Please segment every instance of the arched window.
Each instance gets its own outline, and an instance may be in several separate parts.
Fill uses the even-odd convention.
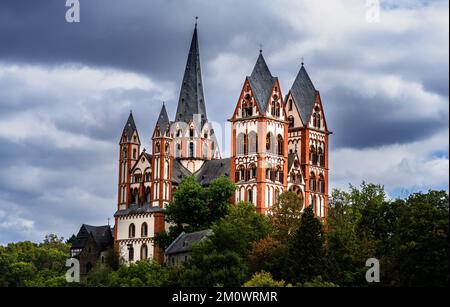
[[[150,187],[147,187],[145,191],[145,199],[146,203],[150,203],[151,197],[151,191]]]
[[[320,130],[321,126],[321,117],[319,113],[317,113],[316,124],[317,124],[317,128],[319,128]]]
[[[293,128],[294,126],[294,118],[292,115],[288,117],[288,126],[289,128]]]
[[[129,226],[129,238],[134,238],[135,236],[135,226],[132,222]]]
[[[143,244],[141,247],[141,255],[140,259],[142,260],[146,260],[148,257],[148,249],[146,244]]]
[[[138,158],[136,157],[137,155],[137,150],[135,149],[133,149],[133,159],[134,159]]]
[[[255,164],[251,164],[250,167],[250,179],[256,178],[257,174],[257,168]]]
[[[310,185],[310,190],[312,191],[316,191],[316,178],[314,173],[312,173],[311,172],[309,181]]]
[[[245,133],[243,140],[243,151],[244,155],[247,155],[248,153],[248,137]]]
[[[175,153],[175,157],[180,157],[181,149],[181,144],[179,143],[177,143],[175,149],[176,147]]]
[[[317,157],[316,148],[313,146],[311,146],[310,149],[309,157],[310,161],[310,163],[315,164],[317,164]]]
[[[251,203],[253,203],[253,191],[254,190],[250,189],[248,191],[248,201]]]
[[[245,169],[243,165],[242,165],[240,166],[239,167],[239,180],[241,181],[245,180]]]
[[[323,151],[321,147],[319,147],[318,150],[317,155],[318,159],[318,163],[320,166],[324,166],[324,164],[325,164]]]
[[[321,193],[325,193],[325,181],[323,176],[322,173],[319,177],[318,182],[318,186],[320,194]]]
[[[182,133],[181,129],[177,129],[176,136],[177,137],[181,137]]]
[[[191,142],[189,144],[189,157],[192,158],[194,157],[194,144],[195,143]]]
[[[317,114],[315,113],[313,113],[313,127],[317,127]]]
[[[132,190],[131,194],[132,198],[131,199],[131,203],[137,205],[139,201],[138,189],[136,188]]]
[[[160,143],[158,142],[156,142],[155,147],[155,153],[159,153],[160,151]]]
[[[193,138],[194,136],[194,128],[192,127],[190,127],[189,134],[190,138]]]
[[[147,237],[148,233],[148,227],[146,222],[144,222],[141,226],[141,237]]]
[[[252,154],[257,153],[257,136],[256,132],[252,131],[248,134],[248,140],[249,154]]]
[[[129,245],[128,250],[128,258],[129,262],[133,261],[134,259],[134,249],[132,245]]]
[[[278,155],[283,155],[284,151],[284,147],[283,138],[281,135],[278,135],[277,139],[277,143]]]
[[[275,102],[276,101],[272,101],[271,106],[271,115],[274,116],[275,116],[275,114],[276,110],[274,109],[276,109]]]
[[[276,117],[280,117],[280,112],[281,108],[280,103],[276,103],[276,111],[275,113]]]
[[[292,111],[293,107],[292,102],[293,104],[292,99],[290,99],[288,103],[288,107],[289,111]]]
[[[206,142],[204,142],[203,149],[203,157],[206,159],[208,156],[208,146]]]
[[[126,147],[123,147],[122,156],[123,159],[126,159],[127,157],[127,151]]]
[[[266,151],[270,152],[272,147],[271,133],[267,133],[266,138]]]
[[[168,142],[165,144],[165,153],[168,154],[170,153],[170,146]]]
[[[243,133],[239,133],[236,139],[236,143],[237,155],[243,155],[245,152],[244,139],[245,141],[245,134]]]

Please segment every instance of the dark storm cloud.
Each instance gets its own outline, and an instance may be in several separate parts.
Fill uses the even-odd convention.
[[[0,23],[0,40],[6,44],[0,50],[0,57],[16,61],[46,63],[50,65],[69,61],[80,62],[92,65],[111,66],[143,72],[155,78],[181,79],[181,70],[185,63],[185,57],[194,23],[194,16],[200,15],[200,26],[205,25],[201,37],[202,60],[207,60],[216,53],[227,48],[227,42],[235,35],[245,29],[244,35],[250,39],[246,47],[255,50],[266,32],[280,33],[269,40],[273,48],[284,40],[282,33],[286,33],[286,27],[274,16],[263,10],[253,2],[229,1],[226,5],[209,2],[192,1],[142,0],[131,0],[125,6],[123,1],[115,0],[98,0],[80,1],[81,13],[81,23],[70,24],[65,21],[66,9],[64,0],[28,1],[5,0],[0,5],[1,16]],[[243,15],[245,11],[253,13]]]

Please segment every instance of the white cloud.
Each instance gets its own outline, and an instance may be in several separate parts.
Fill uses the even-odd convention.
[[[449,144],[448,139],[449,135],[448,130],[423,141],[414,142],[407,144],[398,144],[383,146],[378,148],[360,149],[343,148],[330,153],[330,187],[335,188],[346,189],[349,183],[354,185],[358,185],[363,181],[384,185],[390,191],[394,191],[399,189],[424,190],[436,188],[448,187],[449,177],[449,163],[448,150]],[[445,152],[447,156],[436,156],[435,152]]]

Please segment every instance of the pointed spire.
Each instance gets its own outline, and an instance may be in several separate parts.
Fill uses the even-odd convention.
[[[178,121],[188,122],[193,119],[193,114],[200,114],[202,122],[206,121],[206,110],[203,89],[201,71],[198,39],[197,30],[197,26],[195,26],[188,57],[181,88],[177,110],[175,118]]]
[[[278,78],[273,77],[269,69],[261,52],[258,57],[257,61],[254,67],[251,75],[248,79],[251,87],[258,103],[260,110],[265,110],[275,81]]]
[[[291,88],[291,92],[298,109],[300,110],[300,115],[304,123],[308,122],[313,108],[315,103],[316,93],[317,92],[304,66],[303,58],[301,67]]]
[[[169,120],[165,105],[164,101],[157,121],[157,124],[162,132],[165,131],[166,131],[167,127],[169,124]]]
[[[131,110],[127,121],[124,127],[122,136],[124,133],[127,137],[127,140],[130,141],[134,132],[137,130],[133,116]]]

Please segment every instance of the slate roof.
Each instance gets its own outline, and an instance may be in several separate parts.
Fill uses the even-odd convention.
[[[315,102],[317,92],[303,64],[291,88],[290,92],[292,93],[293,99],[300,113],[301,118],[304,124],[308,122],[310,118]]]
[[[262,53],[260,53],[251,75],[247,78],[249,82],[257,103],[261,112],[265,112],[269,98],[273,88],[275,82],[277,78],[272,76],[263,56]]]
[[[197,181],[202,185],[208,185],[215,179],[223,175],[229,177],[230,173],[230,166],[231,158],[224,158],[226,159],[221,159],[209,160],[205,161],[199,170],[195,174]]]
[[[167,248],[165,251],[165,255],[171,255],[186,252],[188,252],[193,244],[198,242],[204,238],[212,233],[211,229],[204,230],[190,233],[182,232]]]
[[[192,39],[181,88],[176,115],[176,121],[186,122],[186,123],[193,119],[193,114],[200,114],[202,122],[201,127],[207,119],[206,112],[205,100],[203,92],[203,86],[201,74],[200,60],[198,38],[197,31],[197,27],[195,27]]]
[[[185,176],[186,177],[192,175],[192,174],[188,169],[183,166],[179,159],[175,159],[173,160],[172,177],[172,182],[179,184]]]
[[[143,154],[150,163],[152,163],[152,155],[150,153],[144,152]]]
[[[288,170],[289,172],[295,160],[295,158],[297,154],[295,153],[289,153],[288,156]]]
[[[126,123],[124,127],[122,135],[124,134],[127,136],[127,140],[130,141],[134,132],[135,131],[137,130],[133,116],[131,112]]]
[[[112,231],[109,225],[98,226],[94,226],[85,224],[83,224],[80,229],[72,245],[71,249],[82,249],[85,245],[88,240],[90,235],[92,235],[100,251],[104,250],[108,247],[112,245],[113,241]]]
[[[114,215],[114,217],[125,216],[125,215],[138,214],[149,213],[160,212],[164,210],[158,206],[152,206],[149,204],[145,204],[141,206],[140,207],[136,205],[132,205],[128,208],[123,210],[118,210]]]
[[[159,126],[162,133],[165,132],[170,123],[167,113],[166,108],[164,102],[163,104],[160,113],[158,117],[157,124]]]

